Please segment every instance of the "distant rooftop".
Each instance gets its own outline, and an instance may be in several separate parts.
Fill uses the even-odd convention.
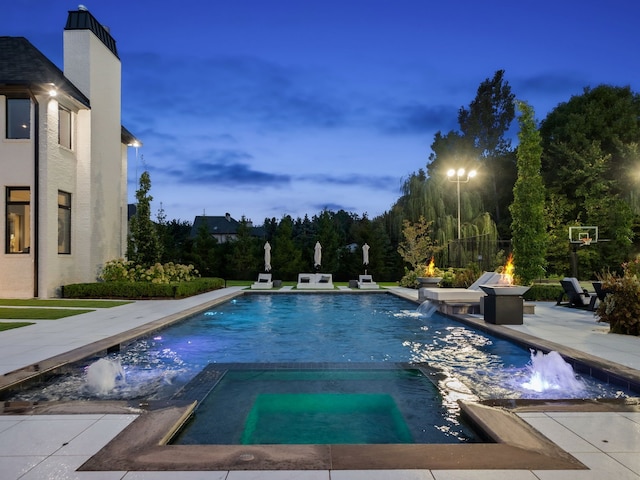
[[[205,225],[209,233],[216,236],[233,236],[237,235],[240,222],[232,218],[230,214],[228,213],[223,216],[196,216],[192,227],[191,236],[196,237],[201,226]],[[254,227],[250,221],[251,236],[264,237],[265,234],[264,227]]]

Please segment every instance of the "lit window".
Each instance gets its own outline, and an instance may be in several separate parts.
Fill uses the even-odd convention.
[[[71,124],[71,112],[59,106],[58,115],[59,113],[58,126],[58,140],[59,144],[69,149],[73,148],[72,147],[72,139],[71,135],[72,131]]]
[[[6,138],[11,139],[26,139],[30,138],[30,107],[31,103],[29,99],[25,98],[7,98],[6,101],[6,131]]]
[[[7,187],[6,190],[6,253],[29,253],[30,249],[30,189],[27,187]]]
[[[71,254],[71,194],[66,192],[58,191],[58,254]]]

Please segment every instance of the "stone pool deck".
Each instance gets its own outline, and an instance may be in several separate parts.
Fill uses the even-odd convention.
[[[514,480],[555,479],[598,480],[608,477],[640,480],[640,408],[633,403],[622,409],[585,408],[577,410],[551,404],[536,408],[515,410],[517,415],[588,468],[579,470],[524,469],[470,469],[464,458],[460,458],[460,468],[448,468],[384,470],[352,470],[333,468],[323,470],[139,471],[120,469],[114,458],[113,470],[81,471],[77,470],[140,416],[136,410],[122,407],[106,414],[75,408],[74,413],[0,415],[0,478],[4,480],[22,479],[141,480],[187,479],[248,480],[253,479],[276,480],[462,480],[505,479]],[[228,288],[187,299],[172,301],[145,301],[52,321],[36,321],[34,325],[0,333],[0,370],[2,384],[10,384],[13,378],[24,378],[95,350],[111,346],[115,338],[126,338],[128,331],[140,332],[182,315],[240,292],[241,288]],[[606,325],[597,324],[592,312],[559,307],[552,303],[538,302],[533,315],[525,315],[524,325],[500,327],[513,334],[531,338],[599,359],[600,363],[635,376],[640,375],[640,338],[609,334]],[[397,288],[396,293],[417,301],[417,291]]]

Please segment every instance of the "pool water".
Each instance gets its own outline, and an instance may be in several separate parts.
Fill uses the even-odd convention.
[[[471,429],[459,420],[443,401],[438,389],[419,369],[396,366],[387,368],[366,368],[361,364],[352,368],[277,368],[261,369],[259,365],[226,371],[219,382],[198,406],[194,418],[172,443],[177,444],[365,444],[399,443],[455,443],[475,441],[477,437]],[[192,382],[194,390],[198,389],[200,375],[206,385],[215,365],[211,365]]]
[[[265,393],[257,397],[247,417],[240,444],[357,444],[412,443],[412,438],[407,425],[391,396],[386,394],[291,393],[279,394]],[[206,443],[207,438],[197,443]]]
[[[115,399],[169,399],[208,365],[224,363],[312,363],[351,364],[426,363],[445,374],[441,383],[464,385],[480,398],[610,398],[626,395],[619,387],[593,381],[590,377],[582,378],[584,389],[568,392],[562,390],[538,392],[522,388],[531,378],[531,353],[518,345],[480,332],[439,314],[426,317],[418,313],[415,303],[389,294],[247,294],[208,310],[148,337],[133,342],[107,358],[122,365],[125,375],[111,391],[99,394],[85,382],[85,369],[97,359],[89,359],[69,374],[51,383],[16,395],[14,399],[32,401],[86,398]]]

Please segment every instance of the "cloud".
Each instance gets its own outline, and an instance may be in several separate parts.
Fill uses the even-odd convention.
[[[381,119],[379,125],[383,132],[390,134],[424,134],[433,132],[439,130],[444,131],[448,131],[457,127],[457,113],[459,107],[450,105],[436,105],[434,106],[416,103],[396,106],[389,109],[387,116]]]
[[[359,186],[373,189],[377,189],[398,191],[398,178],[386,175],[370,175],[354,173],[339,175],[315,174],[311,174],[296,176],[294,180],[312,182],[318,184],[358,187]]]
[[[290,183],[291,179],[290,175],[272,173],[254,169],[247,160],[251,159],[250,155],[243,151],[222,150],[208,152],[208,158],[193,159],[175,163],[170,167],[158,167],[150,166],[150,171],[159,178],[160,182],[168,180],[176,184],[199,185],[209,185],[213,188],[229,188],[236,189],[240,187],[253,189],[268,187],[281,187]]]

